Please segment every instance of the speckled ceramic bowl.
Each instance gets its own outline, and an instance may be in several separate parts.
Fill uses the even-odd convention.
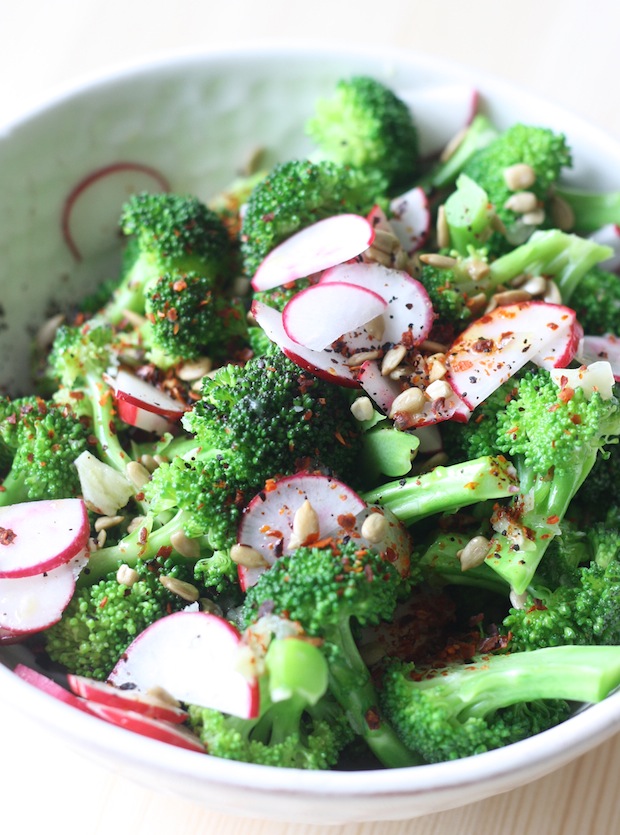
[[[573,146],[575,162],[572,180],[597,188],[620,188],[620,146],[571,115],[496,81],[417,55],[300,47],[175,56],[150,65],[129,68],[87,82],[11,124],[0,127],[0,385],[14,391],[26,391],[30,342],[40,323],[67,300],[75,298],[117,268],[119,246],[114,231],[119,205],[128,188],[144,185],[144,178],[163,176],[172,189],[208,197],[228,182],[257,146],[266,146],[272,161],[289,158],[306,150],[301,128],[318,95],[329,90],[338,78],[356,71],[374,75],[400,92],[446,84],[471,84],[481,92],[481,105],[501,127],[519,119],[563,129]],[[28,660],[22,648],[11,646],[0,649],[0,698],[40,722],[43,732],[58,735],[58,745],[71,745],[148,786],[176,792],[221,811],[307,823],[336,823],[409,818],[473,802],[532,781],[587,751],[620,729],[620,693],[535,738],[463,761],[390,771],[309,773],[223,761],[167,746],[106,724],[54,700],[19,679],[10,671],[16,660]],[[97,188],[83,190],[78,186],[110,166],[121,175],[99,179]]]

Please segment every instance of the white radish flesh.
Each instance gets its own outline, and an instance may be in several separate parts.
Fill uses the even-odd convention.
[[[0,628],[7,630],[15,637],[29,635],[43,630],[58,622],[74,594],[76,578],[88,561],[88,550],[84,549],[80,555],[73,557],[70,561],[52,569],[35,575],[0,579]]]
[[[72,692],[76,695],[102,705],[119,709],[128,710],[161,720],[177,724],[185,721],[188,717],[188,713],[179,707],[165,702],[152,695],[137,693],[130,689],[122,689],[107,682],[103,682],[83,676],[68,674],[67,681]]]
[[[26,577],[54,569],[70,560],[85,548],[89,535],[89,523],[85,503],[80,499],[47,500],[23,503],[0,508],[0,577]]]
[[[620,382],[620,337],[610,334],[601,336],[595,335],[586,335],[580,340],[575,359],[583,364],[588,365],[597,361],[605,361],[609,362],[613,376],[617,382]]]
[[[390,225],[400,242],[404,250],[411,255],[423,246],[430,234],[431,214],[428,199],[424,190],[420,187],[415,187],[390,201],[390,208],[391,216],[389,220]]]
[[[598,392],[602,399],[608,400],[613,396],[614,378],[610,364],[605,361],[596,361],[588,365],[583,365],[578,368],[564,369],[554,369],[550,371],[551,377],[560,389],[572,389],[581,388],[588,399],[593,393]]]
[[[294,295],[284,308],[282,314],[283,327],[288,336],[296,343],[312,350],[321,351],[329,346],[345,333],[363,326],[373,319],[383,314],[387,306],[386,300],[373,291],[355,284],[340,282],[332,282],[323,284],[315,284]]]
[[[239,631],[224,619],[205,612],[184,611],[172,614],[158,620],[137,636],[122,656],[109,677],[110,682],[118,687],[131,686],[143,693],[161,687],[178,701],[214,709],[245,718],[257,717],[259,706],[259,690],[257,680],[247,680],[235,667],[240,640]]]
[[[374,230],[366,218],[352,214],[341,214],[319,221],[297,232],[272,250],[261,263],[252,280],[252,285],[255,291],[269,290],[300,278],[306,277],[357,256],[370,246],[374,238]]]
[[[476,89],[464,84],[447,84],[430,87],[398,91],[398,95],[408,106],[420,131],[420,155],[425,156],[434,155],[442,151],[455,135],[468,126],[476,114],[479,101],[479,95]]]
[[[130,424],[148,431],[160,431],[159,426],[164,427],[163,431],[181,418],[185,411],[185,406],[153,385],[124,369],[120,369],[116,375],[107,377],[106,381],[113,389],[117,407],[121,419]]]

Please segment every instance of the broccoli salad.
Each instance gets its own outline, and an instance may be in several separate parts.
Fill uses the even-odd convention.
[[[434,153],[426,154],[424,112],[372,77],[343,78],[299,128],[313,148],[308,156],[249,171],[210,201],[165,190],[133,194],[119,210],[124,245],[121,272],[55,319],[33,356],[33,395],[0,398],[0,640],[23,645],[33,662],[16,664],[16,675],[99,719],[195,752],[246,762],[299,769],[391,768],[459,759],[517,742],[566,721],[578,706],[599,702],[620,685],[620,508],[615,498],[620,469],[620,262],[619,195],[578,192],[562,183],[571,163],[570,139],[544,126],[518,124],[500,129],[473,101],[457,135]]]

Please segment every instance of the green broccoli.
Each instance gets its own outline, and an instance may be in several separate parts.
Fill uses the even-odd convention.
[[[615,334],[620,336],[620,276],[596,265],[581,278],[570,296],[570,306],[575,310],[578,319],[586,334],[593,335]]]
[[[353,738],[353,733],[344,713],[336,701],[325,695],[327,683],[327,665],[321,651],[303,638],[288,637],[271,639],[265,658],[266,674],[261,680],[261,698],[260,713],[257,719],[243,719],[206,708],[189,705],[190,725],[200,738],[212,756],[279,767],[322,770],[334,767],[338,762],[341,752]]]
[[[122,654],[137,635],[157,619],[188,606],[188,600],[168,588],[162,581],[168,578],[194,586],[192,561],[171,558],[139,559],[131,569],[119,576],[115,570],[94,584],[78,589],[63,614],[61,619],[44,633],[45,649],[51,660],[73,673],[102,680],[106,679]]]
[[[322,157],[336,163],[377,172],[386,182],[389,188],[406,187],[412,183],[418,166],[418,133],[408,106],[390,89],[376,79],[365,76],[355,76],[339,81],[331,95],[316,102],[314,116],[306,123],[306,132],[316,144]]]
[[[294,160],[276,165],[256,186],[250,194],[244,214],[241,232],[241,250],[245,274],[251,278],[267,254],[276,246],[297,231],[327,217],[344,213],[353,213],[366,215],[382,195],[383,187],[376,177],[359,170],[327,161],[313,163],[308,160]]]
[[[278,559],[272,568],[262,574],[255,585],[248,590],[243,609],[243,619],[247,626],[265,612],[283,615],[293,621],[298,621],[309,636],[322,639],[329,670],[329,691],[343,708],[355,733],[361,736],[382,764],[396,767],[415,764],[420,761],[404,749],[378,711],[378,698],[367,667],[362,659],[354,637],[354,624],[372,624],[391,618],[399,598],[407,585],[396,568],[373,551],[361,547],[353,540],[322,547],[303,547]]]
[[[0,396],[0,507],[26,501],[68,498],[80,494],[80,484],[74,462],[81,453],[92,448],[95,442],[87,420],[83,420],[67,405],[62,405],[34,396],[29,396],[13,400]]]
[[[490,250],[503,253],[516,244],[521,244],[529,237],[534,228],[553,225],[550,218],[551,210],[552,188],[556,184],[563,169],[572,165],[571,153],[564,136],[549,129],[523,124],[515,124],[503,132],[485,147],[474,154],[463,168],[463,172],[486,192],[496,214],[505,228],[505,232],[496,232],[489,241]],[[508,173],[516,165],[527,166],[529,176],[524,185],[517,181],[512,182]],[[514,197],[523,193],[531,195],[531,205],[514,207]],[[534,216],[539,210],[541,214],[540,220]]]
[[[596,231],[609,224],[620,224],[620,191],[596,192],[560,184],[555,189],[556,195],[567,203],[574,217],[574,228],[581,234],[588,234]]]
[[[232,244],[226,228],[216,213],[192,196],[163,193],[153,194],[141,193],[132,196],[123,208],[120,223],[121,230],[128,239],[123,260],[122,280],[100,313],[107,322],[117,325],[122,321],[127,310],[143,316],[145,311],[145,290],[164,273],[181,274],[193,272],[211,279],[223,288],[228,280],[232,254]]]
[[[499,655],[480,655],[468,663],[451,664],[435,669],[416,669],[413,664],[395,661],[387,668],[382,681],[382,707],[406,745],[429,762],[438,762],[470,756],[524,739],[562,722],[570,716],[568,701],[591,703],[601,701],[620,681],[620,647],[572,647],[565,646]]]
[[[431,190],[444,188],[453,184],[457,179],[472,157],[498,137],[499,131],[487,116],[482,113],[477,113],[468,126],[456,148],[444,159],[440,159],[421,180],[419,184]]]

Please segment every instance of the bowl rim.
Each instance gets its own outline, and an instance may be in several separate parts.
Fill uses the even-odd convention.
[[[357,797],[438,794],[481,784],[514,787],[516,774],[525,782],[537,773],[545,773],[582,754],[620,731],[620,692],[613,695],[562,724],[523,741],[462,760],[406,768],[359,771],[303,771],[229,761],[168,746],[163,758],[161,743],[124,730],[87,715],[39,691],[17,677],[0,659],[0,695],[20,712],[74,743],[102,750],[117,757],[121,752],[128,762],[141,763],[162,772],[171,771],[213,784],[308,797],[344,796]],[[261,42],[230,46],[225,44],[209,50],[195,49],[158,53],[143,59],[118,63],[97,72],[88,73],[0,123],[0,144],[9,138],[13,131],[66,103],[127,81],[175,67],[244,61],[249,63],[266,58],[283,62],[293,59],[308,61],[325,56],[350,60],[367,60],[369,64],[423,69],[433,75],[457,76],[495,97],[507,94],[511,99],[546,107],[555,121],[565,120],[569,135],[573,123],[583,137],[591,138],[620,164],[620,142],[579,116],[508,81],[433,55],[399,49],[340,46],[335,43]]]

